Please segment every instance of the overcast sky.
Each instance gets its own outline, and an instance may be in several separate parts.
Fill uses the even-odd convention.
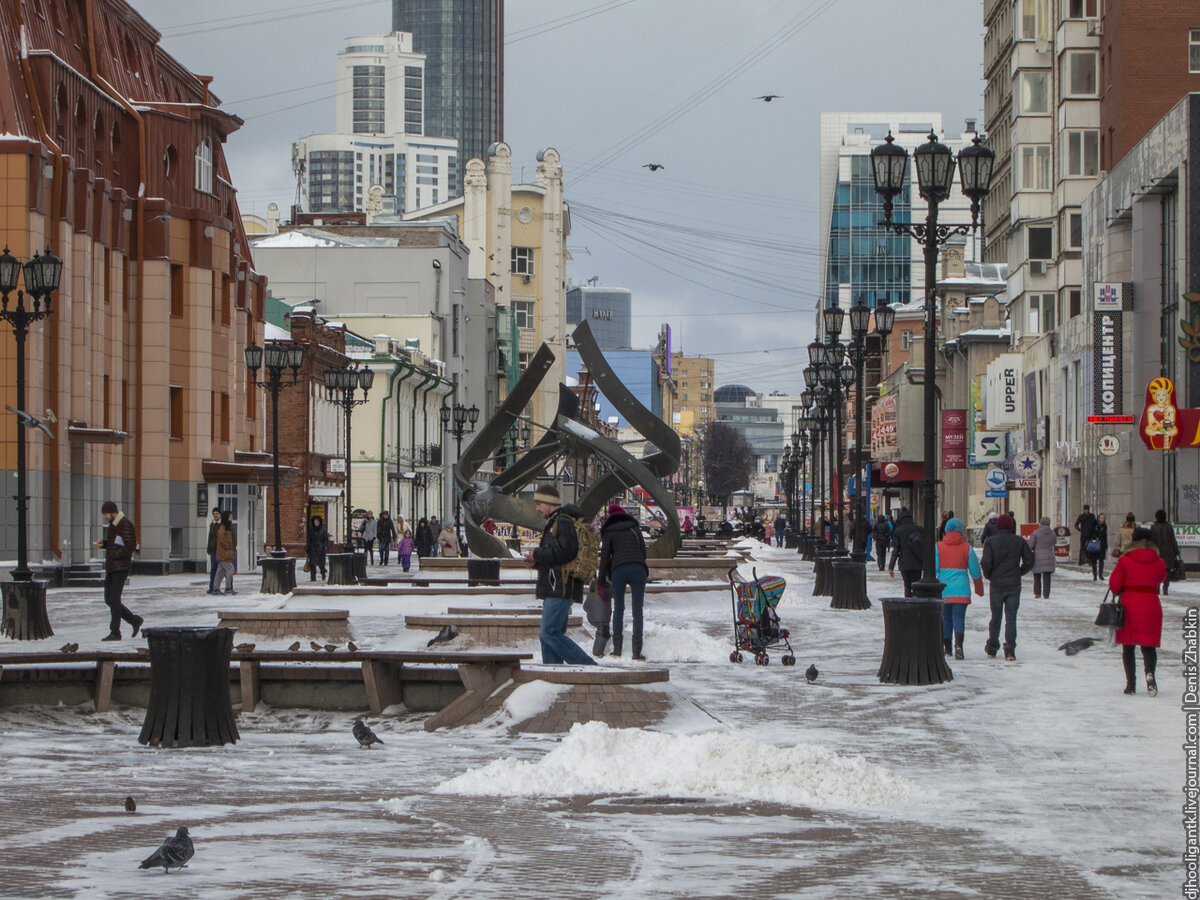
[[[966,118],[982,119],[983,0],[510,0],[506,4],[505,138],[513,147],[514,177],[533,178],[536,152],[551,145],[562,153],[567,200],[573,207],[570,277],[631,288],[634,300],[634,346],[650,346],[662,322],[671,323],[675,349],[717,358],[717,383],[744,382],[760,392],[801,390],[804,357],[795,350],[811,340],[817,291],[819,114],[823,111],[941,111],[950,134],[958,134]],[[263,213],[272,200],[286,213],[295,196],[289,145],[300,136],[333,130],[335,57],[345,37],[390,30],[392,0],[206,0],[131,0],[163,36],[163,46],[194,72],[216,76],[212,89],[246,124],[225,147],[243,213]],[[782,96],[769,104],[751,99],[770,92]],[[650,161],[666,166],[655,174],[641,166]]]

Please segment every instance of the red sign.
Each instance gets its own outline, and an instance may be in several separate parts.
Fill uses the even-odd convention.
[[[1147,388],[1144,408],[1139,423],[1139,434],[1148,448],[1154,450],[1168,450],[1178,447],[1200,447],[1200,409],[1178,408],[1175,403],[1175,388],[1173,382],[1165,377],[1158,377],[1151,381]]]
[[[967,411],[963,409],[943,409],[942,414],[942,469],[967,468]]]
[[[1086,421],[1091,424],[1132,424],[1136,421],[1132,415],[1094,415],[1086,417]]]

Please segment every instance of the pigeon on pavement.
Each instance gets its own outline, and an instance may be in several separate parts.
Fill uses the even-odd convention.
[[[356,719],[352,730],[353,734],[361,748],[369,749],[372,744],[377,743],[382,745],[383,743],[372,730],[360,719]]]
[[[1074,656],[1082,650],[1088,649],[1096,643],[1095,637],[1084,637],[1069,641],[1059,646],[1057,649],[1065,652],[1067,656]]]
[[[432,638],[427,643],[427,647],[431,647],[436,643],[449,642],[458,636],[459,632],[456,626],[452,625],[446,625]]]
[[[132,796],[126,796],[124,803],[124,807],[127,812],[132,813],[136,811],[136,803]]]
[[[805,671],[805,676],[808,683],[813,683],[817,680],[819,673],[815,664],[811,664]]]
[[[169,874],[169,868],[183,868],[194,854],[194,848],[186,827],[180,827],[174,836],[166,839],[159,848],[139,865],[139,869],[146,869],[160,866],[164,868],[164,872]]]
[[[291,652],[296,652],[300,650],[301,645],[301,641],[296,641],[287,648]]]

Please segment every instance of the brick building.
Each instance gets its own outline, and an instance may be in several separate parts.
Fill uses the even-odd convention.
[[[65,262],[52,316],[33,328],[28,346],[28,410],[53,410],[55,439],[30,439],[30,557],[64,565],[86,563],[99,527],[99,503],[117,500],[140,528],[140,567],[164,570],[203,565],[209,510],[218,500],[237,509],[243,561],[249,557],[259,525],[255,482],[263,480],[261,398],[240,364],[244,344],[260,338],[265,284],[253,269],[223,151],[224,140],[242,124],[209,92],[210,79],[188,71],[159,47],[159,33],[123,0],[28,0],[0,5],[0,175],[3,185],[0,239],[22,260],[47,246]],[[10,478],[15,465],[15,420],[0,418],[0,477]],[[14,341],[7,327],[0,336],[6,403],[13,404]],[[15,506],[5,501],[0,513],[0,554],[13,555]]]

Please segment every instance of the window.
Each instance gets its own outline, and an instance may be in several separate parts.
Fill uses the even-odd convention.
[[[1050,113],[1049,92],[1049,77],[1047,71],[1024,71],[1019,74],[1017,97],[1019,114],[1028,115],[1044,115]]]
[[[231,304],[232,280],[227,276],[222,276],[221,305],[220,321],[222,325],[229,325],[231,320]]]
[[[1050,19],[1049,0],[1019,0],[1019,31],[1020,39],[1026,40],[1049,39]]]
[[[172,386],[169,390],[169,404],[170,436],[171,440],[183,440],[184,429],[183,388]]]
[[[1053,228],[1039,226],[1035,227],[1031,226],[1028,230],[1028,260],[1049,260],[1053,258]]]
[[[1057,297],[1054,293],[1028,294],[1028,326],[1027,330],[1029,334],[1039,334],[1052,332],[1056,326],[1056,309]]]
[[[184,317],[185,295],[185,288],[183,266],[179,265],[170,265],[170,316],[176,318]]]
[[[1096,177],[1099,172],[1099,130],[1069,130],[1064,132],[1065,152],[1065,174],[1069,176],[1079,176]]]
[[[1094,97],[1098,95],[1097,82],[1097,54],[1092,51],[1071,51],[1066,54],[1065,67],[1065,76],[1063,80],[1064,97]]]
[[[195,154],[195,189],[203,192],[212,193],[213,187],[213,159],[211,139],[206,138],[197,146]]]
[[[901,333],[901,346],[903,350],[910,350],[913,343],[913,332],[910,330],[903,330]]]
[[[223,392],[220,396],[220,438],[222,442],[228,443],[230,439],[230,395]]]
[[[1082,213],[1075,210],[1063,210],[1060,228],[1060,232],[1063,236],[1063,249],[1078,250],[1082,249]]]
[[[1189,34],[1189,72],[1193,74],[1200,74],[1200,30],[1191,30]]]
[[[1091,18],[1098,18],[1098,0],[1067,0],[1067,17],[1072,19]]]
[[[1082,313],[1082,290],[1070,290],[1068,294],[1068,318],[1072,318]]]
[[[121,430],[128,433],[130,427],[129,414],[129,405],[128,382],[122,379],[121,386]]]
[[[512,246],[511,262],[512,273],[522,275],[534,275],[534,248]]]
[[[1019,147],[1020,173],[1019,190],[1046,191],[1051,190],[1050,144],[1039,144],[1037,145],[1026,145]]]
[[[102,412],[102,428],[110,428],[110,375],[103,375],[102,398],[103,407]]]
[[[534,301],[512,301],[512,308],[513,316],[518,328],[530,329],[534,328]]]

